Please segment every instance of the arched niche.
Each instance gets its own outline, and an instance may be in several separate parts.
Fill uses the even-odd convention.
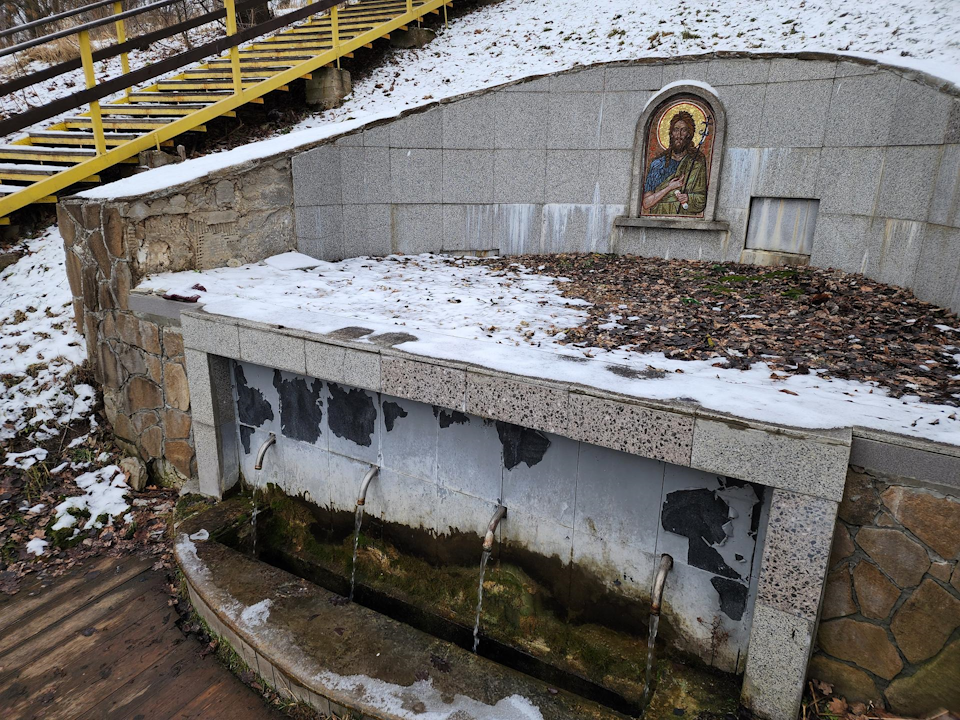
[[[648,101],[638,123],[635,138],[630,198],[629,217],[649,220],[657,224],[696,225],[714,221],[725,130],[725,112],[720,99],[703,84],[679,82],[665,87]]]

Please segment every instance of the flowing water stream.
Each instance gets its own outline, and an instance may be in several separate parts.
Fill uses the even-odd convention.
[[[484,549],[482,555],[480,565],[478,595],[478,600],[475,623],[473,634],[474,641],[473,644],[473,653],[477,652],[479,641],[479,631],[482,606],[484,576],[487,563],[491,555],[491,551]]]
[[[353,546],[352,567],[350,585],[350,592],[349,599],[353,602],[354,596],[355,581],[357,560],[359,537],[364,511],[364,505],[359,504],[356,506],[355,527]]]
[[[252,554],[255,558],[257,551],[257,517],[259,513],[258,500],[258,493],[262,471],[257,471],[255,485],[253,489],[253,509],[251,519]]]
[[[651,613],[649,623],[648,647],[646,665],[645,680],[642,703],[644,709],[648,705],[652,695],[655,663],[655,643],[659,622],[659,613]]]

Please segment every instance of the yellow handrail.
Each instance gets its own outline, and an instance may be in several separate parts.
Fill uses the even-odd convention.
[[[239,47],[235,45],[230,48],[230,56],[234,93],[239,93],[242,89],[242,80],[239,53]],[[226,28],[228,37],[236,34],[237,30],[235,0],[224,0],[224,4],[226,12]]]
[[[91,112],[97,149],[97,155],[50,177],[38,181],[11,195],[0,198],[0,220],[20,208],[50,196],[82,179],[92,176],[127,159],[214,119],[296,80],[319,68],[336,62],[343,56],[409,24],[427,12],[437,11],[451,0],[428,0],[416,8],[383,23],[346,41],[338,37],[338,45],[295,66],[288,68],[245,89],[241,88],[229,96],[136,138],[106,151],[99,102],[91,102]],[[95,83],[88,34],[85,41],[81,35],[81,54],[89,88]]]
[[[118,45],[122,44],[126,42],[125,23],[124,19],[120,18],[115,23]],[[121,63],[122,73],[125,75],[130,72],[128,53],[125,51],[121,53]],[[120,15],[123,11],[122,4],[122,0],[117,0],[113,6],[115,15]],[[128,87],[125,91],[126,96],[130,94],[131,88]]]
[[[89,31],[83,29],[79,34],[80,54],[85,78],[86,88],[90,89],[96,86],[96,80],[93,62]],[[97,154],[103,156],[106,152],[106,146],[100,106],[98,99],[90,102],[90,113],[93,125],[95,146]]]

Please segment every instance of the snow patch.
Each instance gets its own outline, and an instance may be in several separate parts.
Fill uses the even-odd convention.
[[[271,599],[266,599],[244,609],[241,613],[239,618],[240,622],[248,627],[253,628],[263,625],[269,617],[269,610],[272,604]]]
[[[417,681],[409,686],[402,686],[361,675],[343,676],[327,671],[315,676],[316,681],[323,687],[337,690],[375,707],[383,713],[406,720],[447,720],[452,717],[468,717],[477,720],[544,720],[539,708],[530,700],[517,694],[503,698],[494,705],[488,705],[462,694],[453,695],[453,701],[434,687],[431,679]],[[418,702],[423,704],[423,708],[412,709]]]
[[[63,240],[54,225],[37,238],[26,243],[24,257],[0,272],[0,366],[9,379],[0,385],[0,442],[25,431],[30,439],[43,440],[60,432],[52,427],[91,415],[95,393],[91,386],[79,383],[73,392],[64,383],[66,376],[86,358],[85,344],[74,326],[72,295],[66,276]]]
[[[563,382],[579,383],[644,399],[684,400],[747,419],[810,428],[866,427],[960,446],[960,421],[955,407],[924,403],[915,396],[895,398],[875,383],[821,377],[815,372],[774,380],[766,363],[754,363],[749,370],[713,367],[716,360],[688,361],[667,358],[663,353],[640,353],[620,348],[606,349],[561,344],[564,331],[585,321],[587,301],[561,297],[558,279],[532,273],[516,262],[509,273],[497,273],[468,258],[423,255],[350,259],[305,271],[282,271],[264,264],[150,276],[137,289],[141,291],[180,290],[199,281],[207,290],[206,312],[272,324],[280,317],[287,328],[322,334],[360,323],[374,331],[358,342],[369,342],[377,333],[396,332],[399,325],[417,338],[397,345],[400,349],[423,356],[477,364],[497,370]],[[661,378],[650,378],[650,368],[664,371]]]
[[[95,471],[83,474],[76,478],[75,483],[85,494],[71,497],[56,506],[56,521],[51,529],[58,530],[73,527],[86,512],[89,516],[81,529],[102,528],[105,522],[99,518],[106,516],[106,524],[112,524],[112,518],[124,515],[130,508],[124,497],[129,489],[125,481],[125,474],[115,465],[110,465]]]
[[[209,539],[209,533],[206,529],[202,529],[194,533],[189,536],[189,539],[195,541],[205,541]]]
[[[21,453],[7,453],[4,466],[11,467],[15,467],[23,470],[27,470],[38,462],[43,462],[46,458],[48,454],[48,450],[41,448],[35,448]]]
[[[34,555],[39,556],[44,555],[49,542],[40,538],[32,538],[26,545],[26,550]]]

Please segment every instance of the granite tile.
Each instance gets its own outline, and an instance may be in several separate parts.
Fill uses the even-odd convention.
[[[306,345],[306,375],[369,390],[379,391],[381,387],[380,357],[378,353],[360,350],[307,340]]]
[[[270,368],[276,368],[302,373],[307,371],[304,359],[304,339],[256,328],[240,327],[240,356],[243,360]]]
[[[205,352],[235,359],[240,359],[240,348],[238,328],[235,321],[218,318],[214,316],[201,317],[181,314],[181,324],[184,346]]]
[[[690,464],[695,468],[761,484],[838,501],[842,498],[850,446],[850,430],[789,431],[775,426],[765,426],[758,423],[745,423],[734,420],[696,417],[693,435],[693,446]]]
[[[815,623],[780,611],[758,602],[755,607],[741,701],[747,707],[760,717],[777,718],[795,718],[799,713],[807,666],[811,651]]]
[[[556,386],[511,381],[501,377],[471,371],[467,373],[466,386],[466,411],[477,415],[549,432],[567,434],[567,389]]]
[[[694,428],[693,417],[577,393],[570,393],[567,435],[582,441],[678,465],[689,466]]]
[[[812,621],[816,620],[831,548],[838,503],[833,501],[778,489],[773,492],[762,559],[758,599],[767,605],[789,614]]]
[[[408,399],[462,411],[465,409],[466,370],[461,368],[423,362],[387,355],[382,357],[382,389],[384,393]]]

